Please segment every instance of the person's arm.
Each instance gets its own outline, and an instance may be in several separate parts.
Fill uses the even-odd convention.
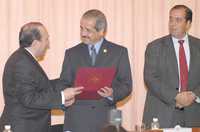
[[[149,44],[146,49],[145,56],[144,74],[144,80],[146,84],[149,91],[154,96],[166,104],[175,106],[176,102],[175,103],[175,98],[178,91],[177,91],[175,87],[173,88],[170,87],[169,84],[165,83],[168,81],[166,80],[162,80],[161,77],[161,71],[164,70],[162,66],[160,66],[160,61],[167,61],[165,60],[161,60],[164,58],[160,58],[161,52],[160,48],[156,45],[154,44]],[[167,78],[170,79],[172,78]]]
[[[130,93],[131,95],[132,87],[132,80],[130,64],[128,54],[128,52],[126,48],[123,48],[119,54],[120,58],[119,59],[119,63],[116,70],[117,70],[116,72],[116,76],[114,80],[113,81],[112,85],[113,93],[113,102],[116,102],[121,100],[128,96]]]
[[[15,88],[16,95],[21,104],[28,108],[45,109],[50,109],[54,107],[59,107],[61,104],[61,94],[52,87],[51,83],[48,79],[48,78],[43,75],[39,69],[37,69],[37,66],[32,65],[29,60],[22,59],[21,61],[17,62],[16,67],[16,69],[14,75],[13,75],[16,80],[16,90]]]
[[[50,80],[52,86],[55,90],[56,91],[61,91],[65,89],[64,85],[63,87],[60,80],[60,78],[57,78],[55,79]]]

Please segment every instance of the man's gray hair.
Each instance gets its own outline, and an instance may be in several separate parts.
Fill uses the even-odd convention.
[[[96,22],[95,27],[95,28],[97,31],[104,30],[105,33],[107,29],[107,21],[105,15],[100,11],[96,9],[92,9],[90,10],[89,10],[83,14],[82,18],[90,18],[88,19],[92,18],[95,19]]]

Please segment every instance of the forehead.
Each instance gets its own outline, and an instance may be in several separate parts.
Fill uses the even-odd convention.
[[[80,22],[81,25],[84,25],[87,26],[85,25],[90,26],[95,26],[96,22],[97,21],[93,18],[82,18]]]
[[[172,9],[170,12],[170,17],[185,17],[186,16],[185,9],[183,8],[180,8],[176,9]]]

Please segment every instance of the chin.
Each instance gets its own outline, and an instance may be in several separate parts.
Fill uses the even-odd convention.
[[[81,41],[85,44],[90,44],[90,42],[86,41]]]
[[[81,39],[82,42],[86,44],[87,44],[91,43],[86,39]]]
[[[176,38],[178,38],[178,34],[176,33],[171,33],[172,36]]]

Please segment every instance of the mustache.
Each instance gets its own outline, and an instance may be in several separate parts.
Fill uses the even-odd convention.
[[[90,38],[87,36],[81,36],[81,38],[88,38],[86,39]]]

